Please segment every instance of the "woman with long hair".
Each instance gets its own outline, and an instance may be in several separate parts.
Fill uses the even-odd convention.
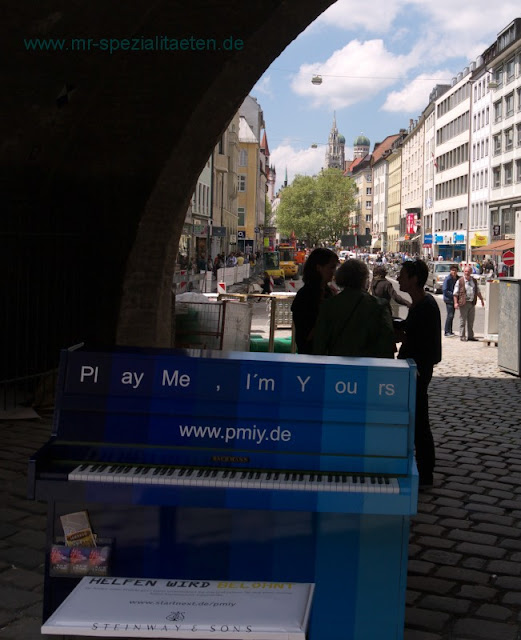
[[[326,248],[316,248],[311,253],[304,264],[303,275],[304,286],[297,293],[291,307],[295,329],[295,337],[298,354],[313,354],[313,333],[320,306],[324,300],[332,297],[334,293],[329,284],[333,279],[339,261],[336,253]]]

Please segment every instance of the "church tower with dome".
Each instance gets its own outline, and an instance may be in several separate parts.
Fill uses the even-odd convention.
[[[333,124],[329,136],[327,149],[325,159],[325,169],[334,168],[344,170],[345,162],[345,137],[338,133],[338,129],[336,123],[336,113],[334,113]]]
[[[370,141],[367,137],[361,134],[355,138],[353,143],[354,151],[354,159],[359,158],[363,158],[369,153],[370,145]]]

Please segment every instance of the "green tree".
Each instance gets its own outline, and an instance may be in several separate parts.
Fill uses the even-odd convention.
[[[299,239],[306,239],[308,246],[315,246],[321,243],[334,244],[345,231],[348,224],[348,216],[350,211],[354,210],[357,189],[352,178],[344,177],[342,171],[338,169],[327,169],[321,171],[318,175],[313,177],[297,175],[291,184],[282,191],[280,204],[276,212],[276,225],[280,233],[287,236],[293,231]]]

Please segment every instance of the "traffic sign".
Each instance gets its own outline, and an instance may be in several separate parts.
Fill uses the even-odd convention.
[[[515,255],[513,251],[509,250],[503,254],[502,259],[503,263],[507,266],[510,267],[514,265]]]

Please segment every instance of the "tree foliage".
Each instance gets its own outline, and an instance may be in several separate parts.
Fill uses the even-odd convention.
[[[289,236],[293,231],[298,238],[307,242],[308,246],[315,246],[322,243],[334,244],[346,231],[349,212],[354,210],[357,188],[352,179],[344,176],[342,171],[338,169],[327,169],[322,171],[314,177],[297,175],[291,184],[282,191],[280,204],[276,212],[276,226],[281,235]]]

